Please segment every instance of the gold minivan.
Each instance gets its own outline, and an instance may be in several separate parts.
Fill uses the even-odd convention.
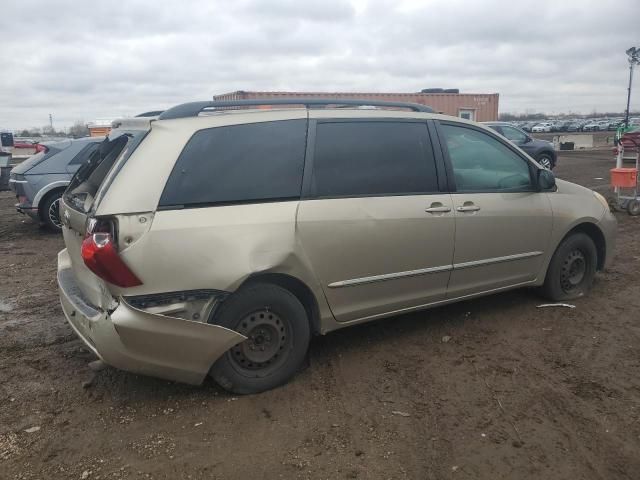
[[[311,100],[299,99],[187,103],[168,110],[136,131],[106,139],[95,156],[77,172],[61,201],[61,217],[66,248],[58,254],[58,280],[63,311],[76,333],[105,363],[121,369],[199,385],[209,373],[223,388],[236,393],[255,393],[283,384],[301,368],[311,336],[351,325],[520,287],[538,287],[552,300],[561,301],[587,294],[596,272],[611,262],[617,224],[601,194],[558,179],[514,145],[481,124],[434,113],[423,105],[349,100]]]

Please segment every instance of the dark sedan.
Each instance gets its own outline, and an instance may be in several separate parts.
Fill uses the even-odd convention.
[[[530,156],[536,160],[539,164],[548,169],[552,169],[556,166],[557,157],[552,143],[547,141],[533,138],[520,129],[506,122],[484,122],[484,124],[501,134],[524,151]]]

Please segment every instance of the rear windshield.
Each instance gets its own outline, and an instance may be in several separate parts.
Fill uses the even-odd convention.
[[[106,138],[89,156],[84,164],[78,169],[64,195],[65,201],[69,206],[84,213],[89,212],[94,203],[94,199],[100,187],[117,160],[124,155],[128,158],[147,132],[140,132],[124,134],[112,139]]]
[[[63,150],[53,147],[45,147],[45,150],[30,156],[28,159],[20,163],[15,169],[15,173],[24,173],[48,159],[62,151]]]

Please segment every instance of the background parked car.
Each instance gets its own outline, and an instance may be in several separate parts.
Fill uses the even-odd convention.
[[[547,122],[541,122],[543,123],[539,123],[533,127],[531,131],[535,133],[550,132],[552,131],[552,124]]]
[[[604,131],[608,130],[609,126],[609,122],[607,121],[591,121],[584,125],[582,130],[585,131]]]
[[[26,214],[39,221],[52,230],[61,230],[61,224],[59,214],[59,201],[71,178],[76,171],[97,149],[104,137],[94,137],[78,140],[69,140],[44,145],[44,150],[32,156],[12,169],[9,180],[10,186],[15,193],[18,201],[15,208],[21,213]]]
[[[45,145],[46,150],[31,157],[11,170],[10,187],[15,191],[18,201],[16,208],[20,213],[24,213],[41,222],[51,230],[61,231],[61,224],[59,214],[59,205],[61,197],[77,170],[96,155],[104,137],[88,137],[79,139],[67,139],[61,142],[51,143]],[[133,134],[148,129],[149,122],[156,117],[152,117],[120,119],[113,122],[110,137],[114,138],[123,134]]]
[[[546,168],[552,169],[556,166],[557,156],[552,143],[547,141],[533,138],[520,129],[504,122],[485,122],[484,124],[501,134],[524,151],[541,165]]]
[[[27,149],[34,149],[36,153],[38,153],[46,150],[45,146],[39,143],[32,140],[26,139],[21,139],[17,138],[19,139],[14,139],[14,150]]]

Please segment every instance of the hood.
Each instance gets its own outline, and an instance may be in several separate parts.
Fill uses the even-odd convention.
[[[564,194],[581,195],[588,195],[589,198],[593,198],[593,190],[583,186],[564,180],[556,178],[557,191]]]
[[[524,145],[529,148],[531,147],[540,148],[545,147],[549,147],[553,148],[553,143],[545,140],[533,138],[531,142],[528,142],[528,143]]]

